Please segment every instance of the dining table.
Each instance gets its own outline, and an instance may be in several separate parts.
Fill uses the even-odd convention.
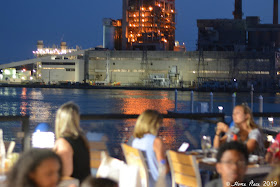
[[[245,176],[246,177],[250,177],[252,178],[257,177],[261,177],[265,176],[272,170],[272,166],[269,164],[264,162],[264,159],[255,155],[249,155],[249,162],[247,166],[247,170]],[[194,150],[192,151],[187,152],[187,154],[195,155],[200,170],[205,170],[209,171],[216,172],[216,164],[217,162],[215,157],[211,157],[214,155],[209,153],[210,157],[205,157],[205,155],[202,150]]]

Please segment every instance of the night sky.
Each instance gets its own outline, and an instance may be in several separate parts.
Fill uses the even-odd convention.
[[[122,0],[29,0],[0,0],[0,64],[29,59],[33,57],[32,51],[36,49],[37,40],[43,40],[45,47],[56,45],[60,45],[60,41],[65,41],[69,47],[76,48],[76,45],[84,49],[97,46],[102,44],[102,19],[107,18],[120,19],[122,14]],[[196,50],[197,30],[196,19],[221,19],[225,18],[232,19],[233,17],[232,13],[234,9],[234,0],[176,0],[176,38],[180,43],[185,42],[188,51]],[[247,16],[259,16],[262,23],[272,23],[273,0],[243,0],[243,19]]]

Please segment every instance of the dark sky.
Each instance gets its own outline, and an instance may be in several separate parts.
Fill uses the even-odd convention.
[[[59,45],[62,40],[66,42],[69,47],[74,48],[78,45],[84,49],[97,46],[102,44],[102,19],[106,18],[121,19],[122,0],[29,0],[0,0],[0,64],[23,60],[33,58],[32,50],[36,50],[37,40],[43,40],[45,45],[51,47],[54,45]],[[176,0],[176,38],[180,43],[185,42],[187,50],[191,51],[196,49],[197,32],[196,19],[209,19],[224,18],[233,19],[232,13],[234,9],[234,0]],[[243,8],[244,18],[247,16],[259,16],[262,23],[272,23],[273,0],[243,0]]]

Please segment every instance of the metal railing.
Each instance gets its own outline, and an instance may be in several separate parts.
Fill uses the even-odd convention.
[[[215,124],[219,121],[224,121],[225,117],[225,113],[185,113],[169,112],[166,114],[162,114],[163,118],[176,119],[187,119],[200,121],[208,123]],[[3,121],[20,121],[21,123],[21,127],[22,131],[18,133],[18,137],[23,138],[22,140],[23,150],[27,150],[31,147],[30,140],[30,136],[31,134],[30,129],[30,125],[29,116],[27,115],[23,116],[19,115],[17,116],[0,116],[0,122]],[[82,115],[81,114],[80,119],[85,121],[90,120],[115,120],[132,119],[136,119],[138,116],[138,114],[116,114],[112,113],[110,114],[88,114]],[[262,118],[263,117],[280,117],[280,113],[253,113],[253,116]],[[269,129],[264,129],[264,132],[268,134],[275,135],[280,132],[273,131],[269,131]]]
[[[26,116],[17,115],[19,116],[0,116],[0,120],[1,122],[3,121],[7,122],[8,121],[20,121],[21,123],[22,131],[17,134],[18,137],[23,138],[22,141],[23,150],[26,150],[30,148],[30,130],[29,115],[24,115]]]

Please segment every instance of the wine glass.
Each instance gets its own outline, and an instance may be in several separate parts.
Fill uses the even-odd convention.
[[[211,137],[209,136],[203,135],[201,141],[201,145],[204,155],[204,157],[207,157],[208,151],[209,153],[212,146],[211,141]]]

